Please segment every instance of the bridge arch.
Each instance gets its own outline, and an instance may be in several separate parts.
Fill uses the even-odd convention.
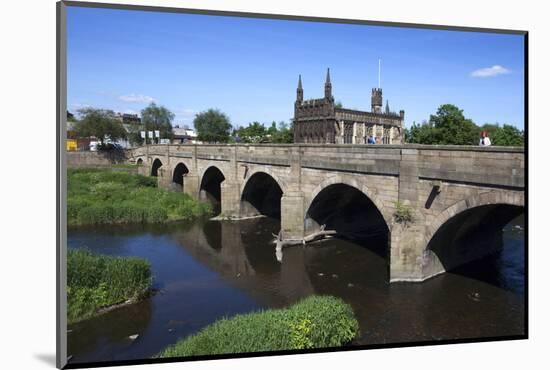
[[[338,176],[334,176],[323,181],[313,192],[305,210],[305,233],[308,234],[315,231],[324,224],[328,230],[336,230],[338,236],[365,244],[366,239],[377,242],[368,243],[373,251],[385,257],[388,251],[389,227],[379,205],[369,195],[368,188],[355,179]]]
[[[151,176],[158,177],[158,172],[159,168],[163,166],[163,164],[159,158],[155,158],[153,161],[151,168]]]
[[[256,171],[248,177],[242,188],[240,202],[241,200],[240,211],[242,217],[247,217],[260,215],[264,215],[280,219],[281,215],[281,201],[284,191],[284,187],[277,177],[272,174],[266,173],[269,171]]]
[[[318,195],[322,191],[329,186],[336,184],[343,184],[354,188],[362,192],[368,199],[372,201],[383,217],[387,225],[390,225],[392,220],[392,213],[384,206],[382,201],[369,187],[362,183],[356,178],[338,175],[327,178],[317,185],[308,199],[305,209],[306,213],[313,201]]]
[[[144,161],[142,157],[138,157],[136,161],[136,165],[138,166],[142,166],[144,165]]]
[[[266,166],[265,166],[261,168],[255,168],[251,170],[251,171],[247,173],[246,179],[242,185],[241,191],[241,195],[252,176],[253,176],[258,173],[263,173],[269,175],[277,184],[281,189],[283,191],[283,195],[286,192],[287,186],[286,182],[282,180],[280,176],[275,173],[270,167]]]
[[[183,187],[183,177],[184,175],[189,173],[189,170],[187,165],[183,162],[178,162],[176,166],[174,167],[172,175],[172,183],[177,184],[181,187]]]
[[[486,205],[496,204],[524,207],[524,197],[523,192],[517,192],[514,194],[510,194],[510,192],[494,191],[490,191],[471,196],[452,205],[443,211],[428,225],[425,237],[426,243],[429,243],[437,231],[451,218],[469,209]]]
[[[208,201],[213,204],[214,208],[214,212],[218,215],[221,210],[221,184],[226,178],[222,171],[218,167],[214,166],[208,166],[202,173],[199,190],[199,198],[204,201]]]
[[[498,191],[489,191],[471,196],[452,205],[443,211],[427,226],[425,236],[424,267],[424,276],[432,276],[455,268],[501,250],[502,246],[502,231],[505,225],[524,212],[524,196],[522,192]],[[473,244],[477,248],[471,248]]]

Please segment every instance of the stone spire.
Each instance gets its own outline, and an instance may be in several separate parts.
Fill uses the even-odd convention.
[[[386,114],[390,114],[390,109],[388,100],[386,100],[385,113]]]
[[[297,100],[298,102],[302,102],[303,100],[303,90],[302,86],[301,75],[299,75],[299,78],[297,90]]]
[[[327,68],[327,71],[325,85],[325,98],[331,98],[332,96],[332,87],[330,79],[330,68]]]

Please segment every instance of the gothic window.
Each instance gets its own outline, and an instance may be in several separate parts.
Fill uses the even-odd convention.
[[[345,122],[344,125],[344,143],[346,144],[350,144],[352,143],[353,129],[353,123],[349,122]]]
[[[390,142],[390,129],[388,128],[384,128],[383,141],[384,144],[389,144]]]

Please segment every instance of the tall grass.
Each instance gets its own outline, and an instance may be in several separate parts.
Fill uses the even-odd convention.
[[[77,322],[90,317],[97,313],[100,309],[130,300],[138,300],[149,292],[152,282],[150,265],[148,261],[138,258],[131,258],[113,257],[93,254],[86,250],[69,250],[67,258],[67,293],[68,309],[67,315],[69,323]]]
[[[208,326],[198,333],[182,340],[162,351],[157,357],[175,357],[267,351],[301,349],[310,348],[325,348],[341,346],[350,342],[358,333],[359,327],[351,307],[340,299],[332,296],[311,296],[286,309],[275,309],[234,316],[233,318],[219,320]]]
[[[209,204],[196,201],[187,194],[172,192],[157,188],[157,179],[120,171],[112,171],[108,169],[81,169],[68,169],[68,184],[67,217],[69,225],[90,224],[133,223],[153,223],[171,220],[187,220],[208,215],[212,212]]]

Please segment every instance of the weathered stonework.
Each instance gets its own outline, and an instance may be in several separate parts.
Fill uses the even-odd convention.
[[[170,188],[176,166],[183,163],[188,170],[183,179],[183,192],[198,198],[206,171],[214,166],[225,177],[220,186],[222,215],[236,218],[249,215],[251,211],[242,198],[249,181],[255,174],[264,173],[271,177],[281,190],[281,228],[283,237],[287,239],[302,238],[308,230],[319,226],[307,221],[307,212],[316,196],[329,186],[336,184],[344,184],[358,190],[374,203],[389,228],[389,265],[391,281],[421,281],[446,271],[436,254],[427,248],[430,241],[446,222],[465,211],[488,205],[501,205],[524,206],[524,153],[522,148],[402,145],[317,145],[311,144],[267,145],[153,145],[132,150],[128,153],[131,163],[141,162],[138,172],[150,175],[154,161],[158,159],[163,163],[157,172],[160,187]],[[397,201],[412,208],[413,221],[407,224],[396,223],[394,219]],[[475,258],[482,255],[471,255],[463,258]]]

